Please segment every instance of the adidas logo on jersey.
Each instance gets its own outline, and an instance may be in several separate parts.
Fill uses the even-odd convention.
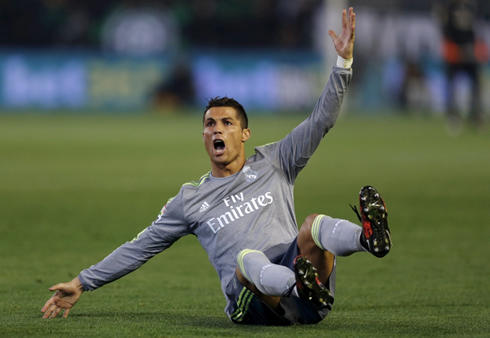
[[[205,201],[201,206],[199,210],[199,212],[203,212],[208,209],[210,205]]]

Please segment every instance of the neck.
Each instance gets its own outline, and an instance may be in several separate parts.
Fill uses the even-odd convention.
[[[230,176],[238,172],[243,168],[245,161],[235,161],[235,162],[225,165],[218,164],[216,163],[212,163],[212,170],[211,172],[213,177],[225,177]]]

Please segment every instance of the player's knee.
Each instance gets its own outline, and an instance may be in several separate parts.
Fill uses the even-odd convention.
[[[246,266],[255,259],[256,261],[257,257],[260,261],[261,260],[263,256],[265,259],[265,255],[260,251],[248,249],[242,249],[237,256],[237,263],[238,269],[245,278],[250,281],[250,279],[247,272]],[[252,259],[252,261],[249,260]]]
[[[312,214],[307,217],[300,230],[298,237],[298,244],[302,245],[305,249],[310,248],[313,250],[320,249],[324,251],[325,249],[322,245],[320,240],[321,224],[323,219],[330,219],[330,217],[322,214]]]
[[[312,236],[311,235],[312,224],[319,214],[312,214],[308,216],[307,216],[304,222],[301,226],[300,230],[300,234],[308,236]]]
[[[299,231],[298,238],[298,245],[301,249],[306,250],[309,248],[313,248],[315,245],[314,241],[312,237],[312,226],[315,219],[317,218],[318,214],[312,214],[308,216],[307,216]]]
[[[237,264],[238,269],[239,269],[242,274],[245,274],[243,270],[244,270],[244,266],[243,261],[244,263],[244,258],[246,254],[248,251],[248,249],[242,249],[238,254],[236,258]]]

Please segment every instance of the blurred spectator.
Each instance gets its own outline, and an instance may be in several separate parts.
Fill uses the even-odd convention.
[[[402,112],[407,114],[414,111],[425,111],[430,105],[429,91],[426,85],[426,81],[425,76],[418,62],[406,61],[404,65],[405,66],[399,100]]]
[[[192,74],[189,65],[185,58],[180,58],[176,65],[172,67],[172,71],[167,79],[158,84],[152,99],[154,108],[159,112],[167,112],[172,111],[177,107],[182,107],[191,106],[194,104],[195,96],[194,81],[193,83]]]
[[[447,86],[447,95],[446,110],[450,132],[457,133],[461,130],[461,116],[457,104],[457,92],[459,75],[464,74],[469,78],[471,87],[471,100],[470,105],[469,118],[473,125],[478,128],[483,128],[483,113],[481,106],[480,64],[486,61],[488,56],[483,42],[479,41],[475,27],[477,12],[476,2],[469,0],[455,0],[450,2],[445,9],[442,16],[444,38],[443,49],[443,54],[446,64]]]
[[[313,17],[317,11],[319,11],[323,1],[315,0],[299,0],[297,1],[283,0],[278,1],[277,10],[280,21],[279,42],[282,47],[291,48],[306,48],[312,46]]]

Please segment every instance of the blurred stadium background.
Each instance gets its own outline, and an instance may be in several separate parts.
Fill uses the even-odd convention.
[[[323,88],[326,76],[336,56],[330,45],[327,29],[339,29],[339,11],[353,5],[358,16],[355,55],[355,76],[346,105],[349,111],[402,113],[420,111],[426,114],[442,114],[445,108],[445,78],[442,54],[442,35],[440,10],[450,1],[352,0],[173,0],[81,1],[59,0],[5,0],[0,2],[0,111],[10,113],[30,112],[127,113],[157,112],[168,113],[184,108],[201,108],[209,97],[220,95],[234,96],[251,112],[297,111],[311,106]],[[475,25],[479,40],[490,46],[490,2],[479,0]],[[463,106],[470,99],[468,81],[462,77],[457,101]],[[481,75],[483,92],[490,90],[490,70],[487,59]],[[485,96],[483,106],[487,112],[490,106],[490,96]]]

